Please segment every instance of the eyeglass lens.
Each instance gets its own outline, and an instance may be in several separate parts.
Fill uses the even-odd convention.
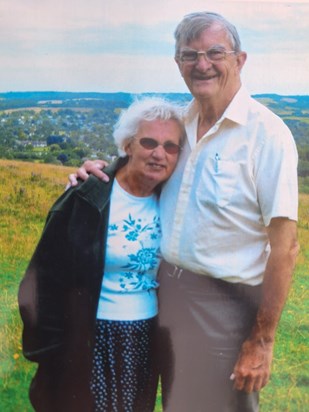
[[[156,140],[152,138],[144,137],[139,140],[140,145],[147,150],[153,150],[158,146],[160,145]],[[172,142],[166,142],[162,145],[167,154],[178,154],[181,148],[180,146]]]
[[[181,53],[181,59],[184,61],[193,62],[197,61],[199,55],[203,55],[210,61],[214,62],[219,61],[225,58],[226,54],[234,53],[234,51],[228,51],[220,49],[214,48],[212,48],[205,51],[205,52],[194,50],[183,50]]]

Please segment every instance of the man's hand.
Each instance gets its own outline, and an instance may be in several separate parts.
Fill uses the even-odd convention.
[[[262,341],[257,342],[252,340],[248,340],[243,343],[239,357],[231,377],[234,381],[234,388],[238,390],[242,390],[248,393],[255,391],[259,391],[269,382],[271,364],[273,355],[273,342],[266,343]]]
[[[73,187],[77,185],[78,184],[78,180],[76,179],[80,179],[84,181],[88,178],[91,173],[103,181],[107,182],[109,181],[109,177],[104,173],[101,170],[105,168],[109,164],[105,161],[101,160],[97,160],[93,161],[88,160],[83,163],[83,164],[77,171],[77,172],[69,175],[69,182],[67,187],[73,186]]]

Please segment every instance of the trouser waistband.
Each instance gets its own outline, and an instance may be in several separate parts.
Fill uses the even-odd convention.
[[[187,269],[182,268],[176,265],[163,260],[161,264],[160,272],[166,273],[168,277],[172,278],[176,281],[181,280],[184,282],[190,282],[190,284],[200,284],[203,288],[207,288],[209,292],[213,291],[238,296],[246,296],[246,297],[250,296],[255,299],[259,299],[261,291],[261,285],[254,286],[248,285],[241,283],[235,283],[229,282],[225,280],[214,278],[209,275],[206,275],[193,272]]]

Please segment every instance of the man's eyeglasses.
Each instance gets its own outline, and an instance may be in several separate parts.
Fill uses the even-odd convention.
[[[142,137],[144,138],[136,139],[139,143],[144,149],[149,150],[153,150],[157,147],[161,145],[158,141],[152,138],[148,137]],[[166,153],[170,154],[172,155],[177,154],[182,150],[181,146],[169,141],[168,141],[163,144],[162,145]]]
[[[226,58],[226,55],[237,53],[234,51],[227,51],[223,49],[219,48],[214,48],[214,47],[204,51],[199,51],[192,49],[184,49],[180,51],[180,55],[179,56],[181,61],[183,62],[192,63],[196,63],[198,59],[199,56],[203,56],[211,63],[216,63],[221,61]]]

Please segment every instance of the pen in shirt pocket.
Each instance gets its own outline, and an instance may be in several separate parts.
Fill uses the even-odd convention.
[[[215,156],[215,172],[218,173],[219,171],[219,165],[220,157],[218,153],[216,153]]]

